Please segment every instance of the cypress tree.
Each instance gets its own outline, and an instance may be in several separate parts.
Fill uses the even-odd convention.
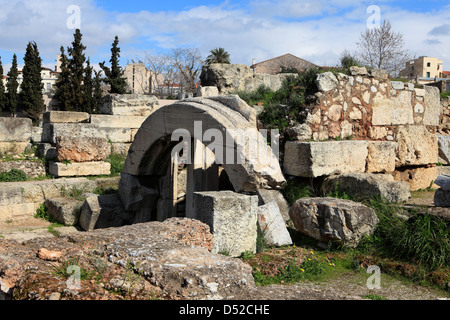
[[[88,113],[92,113],[93,95],[93,81],[92,77],[93,69],[90,65],[90,61],[88,58],[87,63],[87,64],[85,68],[85,73],[84,77],[83,86],[84,102],[80,111],[86,112]]]
[[[61,53],[60,57],[61,67],[61,71],[59,75],[56,83],[56,87],[55,98],[58,102],[60,112],[61,111],[67,111],[71,110],[70,107],[70,96],[71,92],[70,87],[70,71],[68,68],[68,59],[63,46],[62,45],[60,49]]]
[[[5,94],[5,87],[3,83],[3,72],[4,72],[1,60],[1,56],[0,59],[0,117],[2,114],[2,112],[5,108],[6,97]]]
[[[124,72],[119,65],[120,49],[118,46],[119,40],[118,36],[116,36],[114,41],[112,45],[110,63],[111,61],[111,68],[105,66],[105,61],[99,64],[107,77],[103,80],[111,86],[109,93],[116,94],[125,94],[127,85],[125,76],[123,77]]]
[[[71,57],[68,61],[68,68],[70,71],[70,94],[68,103],[67,107],[72,111],[79,111],[83,110],[83,106],[85,99],[83,89],[84,73],[85,71],[84,64],[86,60],[84,52],[86,48],[82,43],[82,35],[79,29],[76,29],[74,36],[74,40],[72,43],[72,47],[68,47],[68,53]]]
[[[92,112],[95,113],[99,113],[101,107],[103,103],[103,92],[101,86],[101,71],[96,71],[94,70],[95,75],[94,82],[94,88],[92,104]]]
[[[29,42],[26,51],[24,59],[25,64],[22,71],[23,79],[19,96],[20,104],[22,110],[26,115],[32,119],[34,124],[38,124],[40,115],[44,110],[44,103],[42,91],[43,91],[43,85],[41,77],[41,71],[42,63],[37,46],[35,42]]]
[[[7,90],[6,97],[6,109],[10,114],[11,116],[15,116],[18,103],[18,86],[19,88],[18,78],[17,57],[14,53],[12,62],[12,66],[10,70],[7,75],[7,82],[6,86]]]

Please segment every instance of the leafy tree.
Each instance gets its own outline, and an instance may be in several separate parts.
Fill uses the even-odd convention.
[[[66,111],[70,110],[70,71],[68,67],[68,59],[65,53],[64,47],[62,45],[60,49],[61,53],[60,61],[61,63],[61,71],[57,80],[56,85],[55,99],[58,101],[59,109],[62,111]]]
[[[116,94],[125,94],[127,85],[126,78],[122,76],[124,72],[119,65],[120,52],[120,48],[118,47],[119,41],[118,35],[116,36],[114,41],[112,45],[110,62],[111,64],[111,68],[105,66],[105,62],[100,63],[100,66],[104,72],[106,77],[104,81],[111,86],[109,93]]]
[[[3,83],[3,72],[4,72],[1,60],[1,56],[0,59],[0,117],[2,112],[5,108],[6,98],[5,91],[5,87]]]
[[[205,62],[208,66],[209,65],[213,63],[217,63],[230,64],[230,54],[223,48],[219,47],[219,48],[212,49],[210,52],[210,55],[206,58]]]
[[[101,71],[98,71],[94,70],[95,76],[93,81],[94,83],[93,95],[92,104],[92,112],[95,113],[99,113],[101,107],[103,103],[103,92],[101,86]]]
[[[360,62],[356,59],[356,57],[346,50],[344,50],[341,55],[340,58],[340,65],[345,71],[345,72],[349,73],[349,71],[350,67],[355,66],[361,66]]]
[[[399,71],[403,69],[406,61],[410,60],[410,55],[404,47],[403,35],[401,33],[397,33],[390,29],[392,28],[390,21],[384,21],[378,28],[369,29],[362,33],[358,42],[357,45],[359,49],[358,58],[362,63],[373,68],[384,69],[388,71],[392,75],[396,75]]]
[[[7,90],[6,97],[6,110],[12,115],[10,116],[15,116],[18,103],[18,89],[19,87],[18,78],[17,57],[14,53],[12,62],[12,66],[7,75],[7,82],[6,86]]]
[[[23,79],[19,96],[21,109],[26,115],[32,119],[34,124],[38,124],[40,115],[44,110],[44,102],[42,93],[43,89],[43,85],[41,77],[41,68],[42,61],[39,55],[39,53],[36,42],[29,42],[26,51],[24,59],[25,64],[22,71]]]
[[[85,101],[85,98],[83,90],[83,85],[85,69],[84,65],[86,61],[86,58],[84,52],[86,48],[82,43],[82,35],[79,29],[76,29],[74,36],[74,40],[72,43],[72,47],[68,47],[68,53],[71,57],[68,61],[68,68],[70,71],[70,95],[68,105],[69,111],[77,111],[82,109]]]

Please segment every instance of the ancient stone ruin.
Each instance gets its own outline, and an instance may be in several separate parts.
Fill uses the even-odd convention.
[[[355,248],[364,236],[373,232],[378,222],[375,211],[358,202],[376,195],[390,203],[403,203],[411,197],[411,191],[439,186],[434,199],[436,207],[450,207],[448,168],[450,162],[446,107],[439,100],[438,89],[433,87],[414,88],[413,84],[391,81],[384,71],[353,67],[350,75],[321,73],[316,80],[318,91],[304,123],[293,123],[286,131],[289,138],[282,142],[280,155],[276,131],[272,132],[270,147],[257,119],[257,110],[229,92],[254,89],[262,83],[277,90],[283,77],[259,78],[238,66],[213,65],[203,76],[205,82],[194,97],[160,105],[154,97],[135,95],[107,95],[101,114],[53,111],[44,114],[40,127],[33,127],[28,119],[0,118],[0,153],[5,154],[22,154],[35,143],[38,152],[49,164],[25,159],[0,162],[0,173],[17,167],[29,174],[48,175],[50,180],[2,183],[0,190],[0,220],[27,219],[44,203],[50,215],[65,226],[76,226],[81,232],[71,238],[75,242],[89,241],[104,244],[111,235],[115,240],[103,246],[102,253],[118,264],[123,263],[122,256],[135,260],[134,269],[147,273],[152,286],[162,288],[178,298],[230,298],[256,292],[249,267],[217,253],[238,257],[244,252],[256,252],[257,227],[263,228],[266,242],[274,246],[292,245],[287,225],[318,241],[324,247],[331,242]],[[281,192],[291,178],[318,180],[323,195],[335,192],[352,194],[356,201],[342,200],[328,197],[299,199],[290,207]],[[6,271],[25,263],[37,263],[34,258],[25,261],[8,253],[9,264],[0,258],[0,291],[10,292],[25,273],[19,267],[21,276],[4,278]],[[102,177],[111,173],[111,164],[107,159],[113,154],[127,155],[119,178]],[[206,271],[208,263],[227,264],[231,269],[214,281],[210,271]],[[95,191],[109,186],[116,187],[117,193],[98,195]],[[65,239],[56,240],[61,252],[68,252],[70,246]],[[165,261],[138,266],[146,256]],[[81,190],[82,200],[67,196],[69,190]],[[177,281],[184,283],[183,291],[176,288]],[[20,249],[26,253],[35,249],[25,247]],[[209,275],[203,280],[200,269]],[[164,272],[170,273],[172,278],[165,277]]]

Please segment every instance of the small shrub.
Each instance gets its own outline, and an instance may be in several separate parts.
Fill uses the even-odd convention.
[[[14,182],[25,181],[27,180],[27,176],[23,171],[15,169],[11,169],[10,171],[2,173],[0,173],[0,182]]]
[[[288,179],[285,187],[283,191],[282,190],[283,195],[289,204],[290,205],[294,204],[296,200],[297,200],[301,198],[310,197],[314,196],[314,189],[311,183],[307,183],[302,181],[298,181],[297,179]]]
[[[121,173],[122,173],[126,158],[126,155],[118,154],[112,154],[105,160],[111,164],[111,175],[117,175]]]

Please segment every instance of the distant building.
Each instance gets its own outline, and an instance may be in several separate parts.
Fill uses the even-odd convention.
[[[42,67],[41,70],[41,77],[43,85],[43,94],[49,94],[54,93],[56,83],[58,79],[59,73],[59,72],[52,70],[48,68]],[[17,78],[19,85],[18,90],[20,93],[20,88],[23,81],[23,75],[21,70],[19,70],[18,73],[18,78]],[[3,82],[6,89],[7,77],[8,76],[3,76]]]
[[[443,61],[437,58],[433,57],[422,56],[418,58],[407,62],[406,63],[405,69],[401,71],[399,75],[404,78],[412,80],[416,80],[416,82],[420,84],[424,84],[438,81],[444,78]]]
[[[295,56],[291,54],[286,54],[281,56],[257,63],[253,62],[253,64],[250,68],[254,70],[255,73],[276,75],[284,70],[291,70],[295,69],[299,72],[304,72],[306,69],[318,67],[316,65],[310,62]]]
[[[137,94],[147,94],[153,92],[152,84],[151,73],[146,67],[144,63],[132,63],[127,65],[124,71],[124,76],[126,77],[127,85],[127,91]]]

